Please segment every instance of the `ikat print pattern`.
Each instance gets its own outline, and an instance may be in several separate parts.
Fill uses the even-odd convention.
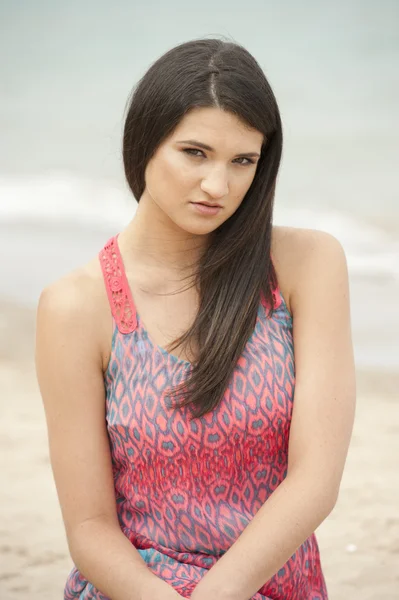
[[[260,301],[255,328],[238,362],[220,405],[213,412],[190,421],[191,408],[171,409],[166,398],[168,389],[184,380],[192,366],[152,342],[136,313],[115,236],[110,240],[99,255],[114,319],[114,331],[111,357],[105,377],[107,406],[106,417],[111,449],[119,523],[124,534],[138,550],[150,569],[176,589],[183,597],[188,598],[204,574],[233,544],[263,504],[287,475],[289,431],[292,413],[295,383],[292,320],[279,290],[275,290],[276,310],[268,317],[265,304]],[[253,596],[252,600],[327,600],[327,594],[316,537],[314,533],[293,555],[282,569]],[[74,568],[65,585],[64,600],[108,600]]]

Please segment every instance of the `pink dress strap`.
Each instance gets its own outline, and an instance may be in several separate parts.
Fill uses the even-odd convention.
[[[272,293],[274,301],[274,308],[275,310],[279,308],[282,304],[282,300],[279,287],[277,285],[272,291]],[[263,293],[261,295],[261,302],[265,309],[269,309],[269,303],[267,302],[265,297]]]
[[[137,326],[137,317],[135,307],[131,293],[117,239],[118,236],[113,236],[105,245],[99,254],[99,258],[112,314],[119,331],[125,334],[133,332]]]

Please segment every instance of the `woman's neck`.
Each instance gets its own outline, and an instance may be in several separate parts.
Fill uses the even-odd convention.
[[[143,199],[139,204],[133,219],[121,233],[119,237],[119,244],[122,252],[129,262],[153,269],[159,268],[171,273],[182,273],[186,274],[195,269],[204,251],[209,240],[206,236],[193,235],[181,229],[163,212],[152,202],[147,202]]]

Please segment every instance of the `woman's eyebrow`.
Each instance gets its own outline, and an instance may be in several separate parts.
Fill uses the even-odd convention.
[[[213,152],[215,150],[211,146],[195,140],[182,140],[177,142],[178,143],[184,143],[194,145],[209,151]],[[249,152],[245,153],[241,153],[236,155],[236,156],[241,157],[260,157],[260,154],[256,152]]]

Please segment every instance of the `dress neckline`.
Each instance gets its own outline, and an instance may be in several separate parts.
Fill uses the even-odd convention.
[[[118,241],[119,233],[113,237],[115,252],[119,262],[122,280],[122,284],[125,290],[130,305],[131,311],[134,316],[136,323],[136,327],[139,328],[147,340],[152,349],[157,351],[166,358],[172,360],[177,364],[180,364],[190,368],[193,368],[193,363],[170,352],[165,348],[154,341],[150,335],[147,328],[143,322],[140,315],[137,311],[126,272],[122,255],[120,249]]]
[[[170,352],[160,345],[153,341],[146,327],[137,311],[127,275],[123,259],[118,242],[119,233],[111,238],[104,247],[100,254],[100,262],[106,284],[107,292],[111,307],[113,316],[117,326],[121,333],[126,334],[131,333],[139,328],[142,334],[146,339],[151,348],[159,353],[165,358],[171,360],[177,365],[181,365],[190,368],[194,367],[193,363]],[[272,292],[274,297],[275,309],[279,308],[284,301],[278,286]],[[261,303],[267,310],[268,306],[263,295],[261,296]],[[256,319],[257,324],[259,317],[259,308]]]

